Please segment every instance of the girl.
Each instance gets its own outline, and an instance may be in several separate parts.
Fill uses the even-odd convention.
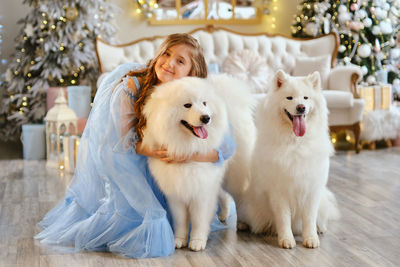
[[[174,237],[167,205],[163,195],[155,183],[148,170],[146,156],[155,157],[168,162],[199,161],[209,161],[219,164],[232,155],[235,149],[232,133],[226,137],[220,149],[206,155],[196,154],[188,158],[177,155],[168,155],[167,147],[154,151],[140,144],[146,122],[141,112],[148,96],[152,93],[155,85],[187,76],[207,77],[207,70],[203,54],[197,41],[188,34],[172,34],[164,41],[154,59],[150,60],[145,67],[138,64],[123,64],[108,75],[101,83],[97,92],[92,110],[82,136],[77,165],[73,179],[67,188],[65,198],[47,214],[39,224],[45,229],[35,237],[44,243],[75,247],[75,251],[81,250],[98,251],[108,251],[130,257],[154,257],[170,255],[174,250]],[[213,231],[225,227],[215,218],[212,227]],[[120,77],[130,70],[121,80]]]

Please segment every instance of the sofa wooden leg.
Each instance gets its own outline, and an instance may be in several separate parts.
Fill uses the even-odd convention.
[[[361,131],[360,127],[360,123],[358,122],[353,125],[353,131],[355,138],[355,148],[357,155],[360,151],[360,131]]]
[[[388,148],[392,147],[392,141],[389,139],[386,139],[385,141],[387,149]]]
[[[376,141],[370,141],[368,145],[369,149],[371,150],[375,150],[376,148]]]

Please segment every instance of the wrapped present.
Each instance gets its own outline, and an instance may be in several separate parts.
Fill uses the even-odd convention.
[[[55,105],[55,101],[58,95],[59,90],[62,89],[64,90],[64,95],[67,100],[68,100],[67,87],[48,87],[46,91],[46,111],[48,111]]]
[[[23,144],[23,158],[27,160],[39,160],[45,158],[46,144],[45,128],[45,124],[23,124],[22,127],[22,131],[21,140]]]
[[[359,88],[360,96],[362,98],[365,100],[365,105],[364,112],[366,112],[376,110],[388,110],[390,107],[392,103],[392,86],[389,84],[381,84],[383,85],[368,86]]]
[[[78,118],[88,118],[91,107],[90,108],[91,98],[91,87],[87,86],[69,86],[67,87],[68,95],[68,104],[71,109],[75,112]]]

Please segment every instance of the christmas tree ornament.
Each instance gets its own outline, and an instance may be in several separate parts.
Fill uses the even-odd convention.
[[[376,36],[381,34],[381,30],[379,26],[377,25],[376,25],[372,27],[372,31],[373,35],[375,35]]]
[[[316,36],[318,32],[318,28],[316,24],[314,23],[308,23],[306,27],[306,31],[308,34],[312,36]]]
[[[342,53],[346,51],[346,47],[344,45],[340,45],[338,49],[339,52]]]
[[[351,11],[356,11],[360,8],[359,7],[357,3],[353,3],[353,5],[352,3],[350,7]]]
[[[391,22],[389,21],[382,21],[379,23],[379,27],[383,35],[384,34],[391,34],[393,32],[393,28]]]
[[[34,33],[34,30],[32,24],[27,24],[24,31],[25,33],[28,37],[32,37]]]
[[[349,21],[351,20],[351,14],[347,12],[344,12],[340,13],[338,17],[339,21],[340,24],[344,24]]]
[[[362,58],[366,58],[370,56],[371,54],[371,49],[370,45],[366,44],[363,44],[359,46],[357,50],[358,55]]]
[[[339,13],[347,13],[348,10],[346,6],[344,5],[340,5],[338,9]]]
[[[375,44],[374,49],[376,53],[378,53],[382,50],[381,49],[380,43],[378,39],[375,39]]]
[[[365,75],[368,73],[368,68],[366,66],[362,66],[361,69],[362,74]]]
[[[372,26],[372,21],[369,17],[365,19],[364,18],[363,23],[366,28],[368,28]]]
[[[390,51],[390,56],[394,59],[399,59],[400,57],[400,50],[399,48],[395,48]]]
[[[330,23],[329,18],[324,18],[324,23],[323,30],[324,28],[324,33],[327,34],[330,32]]]
[[[72,20],[72,21],[76,19],[78,17],[79,13],[78,9],[74,6],[70,6],[66,8],[65,12],[65,16],[68,20]]]
[[[369,85],[377,84],[376,83],[376,78],[374,76],[370,75],[371,76],[368,76],[366,80]]]

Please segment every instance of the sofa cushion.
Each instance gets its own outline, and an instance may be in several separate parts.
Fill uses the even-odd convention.
[[[258,53],[248,49],[245,49],[240,51],[236,51],[232,54],[226,58],[223,64],[223,72],[227,73],[248,83],[251,89],[250,89],[252,93],[263,93],[267,92],[269,85],[269,81],[273,78],[273,74],[268,67],[265,61],[260,57]]]
[[[323,89],[327,89],[328,81],[328,77],[330,70],[330,66],[331,56],[329,55],[323,55],[325,56],[311,57],[296,57],[296,61],[295,66],[292,73],[293,76],[304,76],[312,73],[317,70],[320,74],[321,78],[321,84]]]
[[[341,91],[333,90],[323,90],[323,94],[326,100],[328,108],[349,108],[353,106],[354,98],[352,93],[350,92]]]

